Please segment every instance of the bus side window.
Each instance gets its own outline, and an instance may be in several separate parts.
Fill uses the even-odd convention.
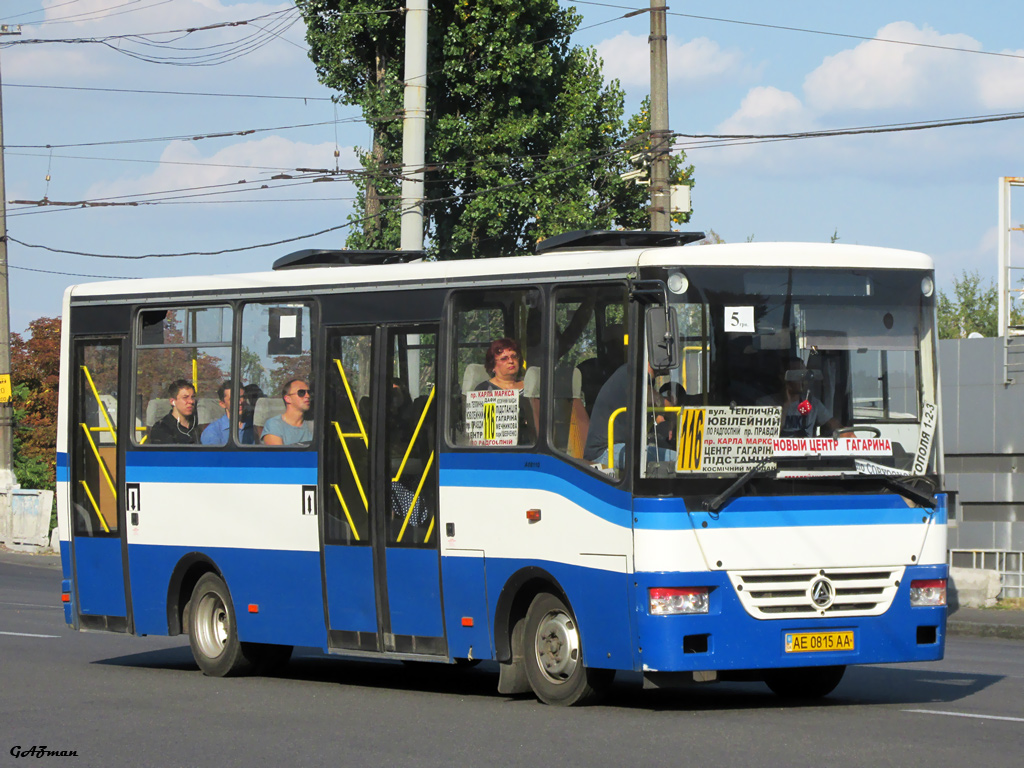
[[[449,411],[448,438],[452,445],[494,448],[530,445],[535,444],[537,433],[537,412],[524,386],[529,372],[531,381],[540,374],[541,296],[537,289],[494,290],[464,290],[453,297],[451,396],[452,402]],[[528,369],[537,367],[536,374]]]
[[[135,380],[136,426],[133,437],[135,444],[155,444],[147,439],[155,424],[172,412],[167,387],[179,379],[190,383],[196,391],[191,414],[180,414],[194,425],[183,429],[195,434],[178,444],[199,444],[201,432],[224,412],[217,404],[217,389],[232,376],[232,341],[233,312],[231,306],[177,307],[142,310],[139,315],[135,343],[136,376]]]
[[[299,425],[277,430],[286,435],[286,440],[299,440],[302,445],[310,443],[318,405],[321,401],[314,387],[311,351],[314,342],[311,329],[311,307],[304,303],[255,303],[247,303],[241,310],[242,327],[239,371],[242,406],[240,414],[241,430],[253,444],[264,447],[263,434],[268,421],[285,418],[286,405],[282,395],[285,385],[298,380],[306,384],[291,384],[291,390],[308,387],[313,389],[309,410],[297,415]],[[302,398],[290,398],[294,404],[302,404]]]
[[[626,295],[622,285],[607,286],[580,285],[554,291],[555,336],[551,345],[555,361],[552,393],[550,435],[555,450],[577,460],[585,460],[588,432],[607,434],[607,425],[597,425],[590,421],[597,396],[612,374],[625,363],[625,317]]]

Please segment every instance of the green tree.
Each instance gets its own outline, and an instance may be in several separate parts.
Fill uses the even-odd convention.
[[[582,19],[573,9],[560,8],[555,0],[460,0],[431,7],[428,48],[427,202],[425,216],[431,252],[440,259],[526,253],[537,240],[568,229],[646,226],[647,189],[622,181],[618,175],[633,168],[628,155],[643,152],[643,140],[626,141],[650,122],[642,111],[628,126],[623,121],[623,93],[617,82],[605,86],[599,59],[591,48],[569,47],[568,38]],[[400,164],[404,21],[399,0],[307,0],[299,5],[306,20],[310,55],[322,83],[338,91],[338,102],[360,106],[373,131],[372,148],[360,154],[365,173],[357,185],[365,197],[350,218],[355,227],[347,242],[353,248],[396,248],[400,239],[396,200],[401,185],[394,169]],[[674,161],[675,180],[690,180],[692,173],[681,156]]]
[[[11,360],[14,410],[13,461],[16,478],[23,487],[53,490],[55,486],[55,454],[59,379],[60,319],[42,317],[29,323],[30,337],[26,340],[16,333],[11,333]]]
[[[969,272],[964,270],[959,277],[954,277],[952,295],[948,295],[940,289],[937,300],[937,309],[939,336],[942,339],[966,338],[970,333],[976,332],[986,337],[995,337],[998,332],[998,294],[996,286],[990,281],[983,287],[981,275],[976,271]]]

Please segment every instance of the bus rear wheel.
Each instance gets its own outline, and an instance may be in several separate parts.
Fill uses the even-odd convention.
[[[201,577],[195,585],[189,605],[189,638],[191,651],[200,669],[208,676],[221,677],[250,673],[253,668],[253,659],[246,654],[237,636],[235,613],[229,592],[223,580],[215,574],[207,573]]]
[[[610,670],[591,670],[584,667],[581,637],[576,619],[562,600],[550,593],[541,593],[534,598],[527,612],[525,632],[524,657],[527,678],[538,699],[547,704],[568,706],[592,703],[611,682],[614,672]]]
[[[815,699],[824,697],[833,691],[839,684],[846,670],[845,665],[833,666],[794,668],[772,670],[765,674],[764,681],[775,694],[785,699]]]

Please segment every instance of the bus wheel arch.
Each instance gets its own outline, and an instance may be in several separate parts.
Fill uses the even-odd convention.
[[[569,605],[568,599],[560,584],[548,571],[536,566],[529,566],[516,571],[506,582],[499,596],[495,611],[494,630],[495,657],[499,662],[507,663],[513,660],[512,638],[519,622],[524,621],[531,603],[538,594],[545,592],[553,593]]]
[[[191,552],[182,557],[175,567],[168,584],[167,607],[168,636],[188,634],[188,605],[196,584],[204,574],[213,573],[223,579],[223,575],[212,560],[207,555],[197,552]]]

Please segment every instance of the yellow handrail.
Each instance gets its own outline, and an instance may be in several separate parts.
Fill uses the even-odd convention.
[[[420,481],[408,510],[397,538],[396,543],[400,543],[410,519],[425,482],[428,475],[434,459],[434,452],[432,452],[429,458]]]
[[[340,442],[347,459],[365,508],[368,510],[368,501],[360,480],[358,474],[357,470],[346,443],[345,437],[357,437],[358,435],[354,433],[344,434],[342,433],[338,422],[334,421],[332,423],[336,430]]]
[[[608,469],[614,469],[613,446],[613,434],[614,420],[621,414],[627,411],[628,407],[623,407],[614,411],[610,416],[608,422],[608,429],[607,433],[608,437]]]
[[[435,394],[437,388],[432,388],[430,394],[421,414],[419,421],[412,435],[407,449],[396,475],[393,479],[394,482],[399,481],[412,450],[426,417]]]
[[[433,530],[434,526],[435,517],[432,515],[424,540],[424,544],[428,543]]]
[[[84,488],[86,493],[105,532],[109,533],[110,530],[106,523],[102,513],[86,481],[82,480],[79,482]]]
[[[331,484],[333,489],[334,489],[347,519],[356,541],[360,540],[358,532],[355,526],[348,508],[344,500],[339,487],[337,484]]]
[[[198,397],[198,362],[197,357],[193,353],[192,364],[192,374],[193,372],[192,380],[194,392]],[[198,408],[198,402],[197,405]]]
[[[682,371],[681,369],[684,389],[689,390],[686,359],[686,352],[691,351],[703,351],[710,347],[707,345],[702,345],[694,346],[684,346],[682,349],[681,363],[682,361]]]
[[[100,455],[95,443],[93,440],[88,427],[85,423],[79,423],[83,430],[96,458],[100,468],[116,500],[117,496],[115,485],[110,476],[106,466]]]
[[[357,423],[359,427],[361,436],[367,448],[369,446],[368,437],[360,416],[357,404],[352,393],[348,380],[341,363],[340,359],[335,358],[334,361],[337,367],[343,383]]]
[[[116,445],[117,439],[117,434],[105,405],[102,401],[88,368],[86,365],[80,365],[81,368],[84,373],[96,401],[100,411],[103,415],[114,442]]]

